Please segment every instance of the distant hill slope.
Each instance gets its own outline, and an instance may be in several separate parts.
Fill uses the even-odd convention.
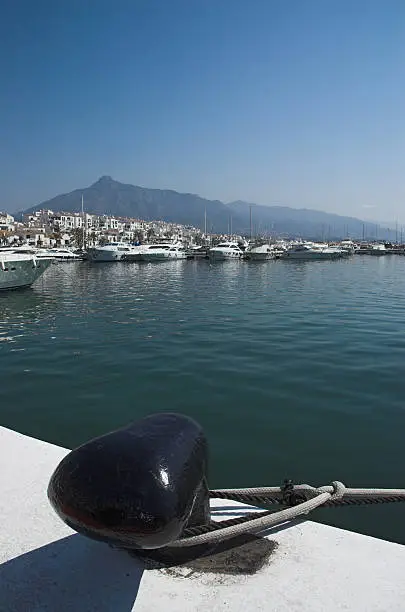
[[[44,208],[59,211],[72,212],[80,210],[82,194],[86,212],[102,215],[106,214],[124,217],[131,217],[146,220],[162,220],[200,227],[204,227],[204,213],[205,207],[211,224],[218,228],[226,225],[229,214],[228,206],[219,201],[213,201],[204,199],[196,195],[179,193],[171,190],[150,189],[121,183],[107,176],[103,176],[96,182],[89,187],[73,191],[67,194],[59,195],[24,211],[28,213]]]
[[[375,225],[365,223],[360,219],[309,209],[298,209],[281,206],[268,206],[253,204],[242,201],[236,201],[228,205],[242,222],[246,232],[250,226],[250,207],[252,207],[252,225],[255,233],[275,232],[279,234],[286,233],[296,236],[314,237],[345,237],[348,233],[353,236],[362,237],[364,224],[369,236],[376,234]],[[383,231],[381,227],[380,229],[381,239]],[[387,233],[385,229],[384,235]]]
[[[227,232],[232,218],[232,231],[248,235],[250,227],[250,207],[252,210],[253,234],[272,232],[299,236],[323,238],[342,236],[348,233],[353,236],[361,237],[363,232],[363,221],[355,218],[342,216],[309,209],[297,209],[279,206],[266,206],[237,201],[227,204],[217,200],[208,200],[193,194],[185,194],[170,190],[151,189],[118,182],[107,176],[103,176],[91,186],[60,195],[23,211],[29,213],[42,208],[68,212],[79,212],[81,205],[81,198],[83,194],[85,210],[90,213],[139,218],[146,220],[162,220],[195,226],[204,229],[204,212],[207,212],[207,229],[212,232]],[[368,236],[375,236],[375,227],[368,223],[365,230]],[[379,238],[390,238],[386,230],[379,229]]]

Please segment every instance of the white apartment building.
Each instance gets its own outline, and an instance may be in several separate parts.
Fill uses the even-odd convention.
[[[8,231],[14,228],[14,217],[8,213],[4,213],[0,212],[0,230],[7,231]]]
[[[53,217],[53,223],[58,226],[59,230],[68,230],[81,229],[83,226],[83,220],[87,230],[95,228],[97,224],[96,225],[97,216],[86,213],[83,215],[80,213],[61,213]]]
[[[98,217],[98,229],[102,231],[114,230],[123,231],[125,227],[125,221],[118,219],[114,217],[104,216],[105,215]]]

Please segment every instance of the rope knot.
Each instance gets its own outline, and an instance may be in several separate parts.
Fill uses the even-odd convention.
[[[334,481],[330,484],[333,488],[333,492],[331,498],[331,500],[335,500],[342,499],[345,493],[346,489],[345,485],[342,482],[338,481]]]
[[[329,493],[331,496],[330,501],[342,499],[346,491],[346,487],[342,482],[338,481],[332,481],[331,485],[319,487],[316,489],[317,493]]]

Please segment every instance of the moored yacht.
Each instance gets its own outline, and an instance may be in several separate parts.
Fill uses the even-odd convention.
[[[29,245],[18,245],[20,246],[0,247],[0,255],[13,253],[16,254],[29,255],[34,256],[38,259],[48,259],[53,257],[50,254],[48,249]]]
[[[254,245],[249,248],[245,251],[244,257],[249,260],[254,261],[263,261],[273,259],[275,259],[275,254],[272,248],[269,244],[263,244],[261,245]]]
[[[361,244],[359,249],[356,250],[356,254],[363,255],[369,255],[378,256],[387,255],[388,251],[385,246],[385,244]]]
[[[50,257],[37,258],[34,254],[28,254],[8,252],[2,252],[0,255],[0,290],[7,290],[28,287],[43,274],[52,262],[54,258]]]
[[[59,261],[76,261],[80,260],[84,257],[76,253],[71,250],[72,249],[59,247],[55,247],[48,250],[49,255]]]
[[[220,261],[230,259],[240,259],[243,255],[243,251],[236,242],[221,242],[216,246],[209,249],[208,254],[209,258],[214,261]]]
[[[341,249],[347,253],[348,255],[352,255],[353,254],[357,251],[358,247],[356,243],[349,239],[344,239],[346,240],[341,241],[339,245]]]
[[[127,255],[135,249],[129,243],[121,242],[112,242],[102,246],[98,246],[88,249],[88,257],[90,261],[95,262],[111,262],[120,261]]]
[[[129,262],[152,261],[171,259],[187,259],[187,254],[181,243],[177,241],[168,239],[157,239],[156,243],[145,244],[133,247],[130,252],[125,255],[123,259]]]
[[[140,254],[140,260],[148,262],[173,260],[177,259],[187,259],[187,254],[186,250],[181,243],[169,243],[165,244],[156,244],[148,245]]]
[[[340,251],[323,245],[307,244],[301,243],[303,244],[296,244],[287,249],[280,258],[284,260],[315,260],[336,259],[342,257],[343,253]]]
[[[327,252],[332,252],[336,253],[337,257],[348,257],[354,253],[350,249],[340,245],[328,245],[330,246],[326,247]]]

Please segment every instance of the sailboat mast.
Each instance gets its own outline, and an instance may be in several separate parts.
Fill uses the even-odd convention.
[[[84,208],[84,202],[83,195],[82,193],[81,200],[81,205],[82,223],[82,229],[83,235],[82,246],[83,251],[85,247],[85,227]]]

